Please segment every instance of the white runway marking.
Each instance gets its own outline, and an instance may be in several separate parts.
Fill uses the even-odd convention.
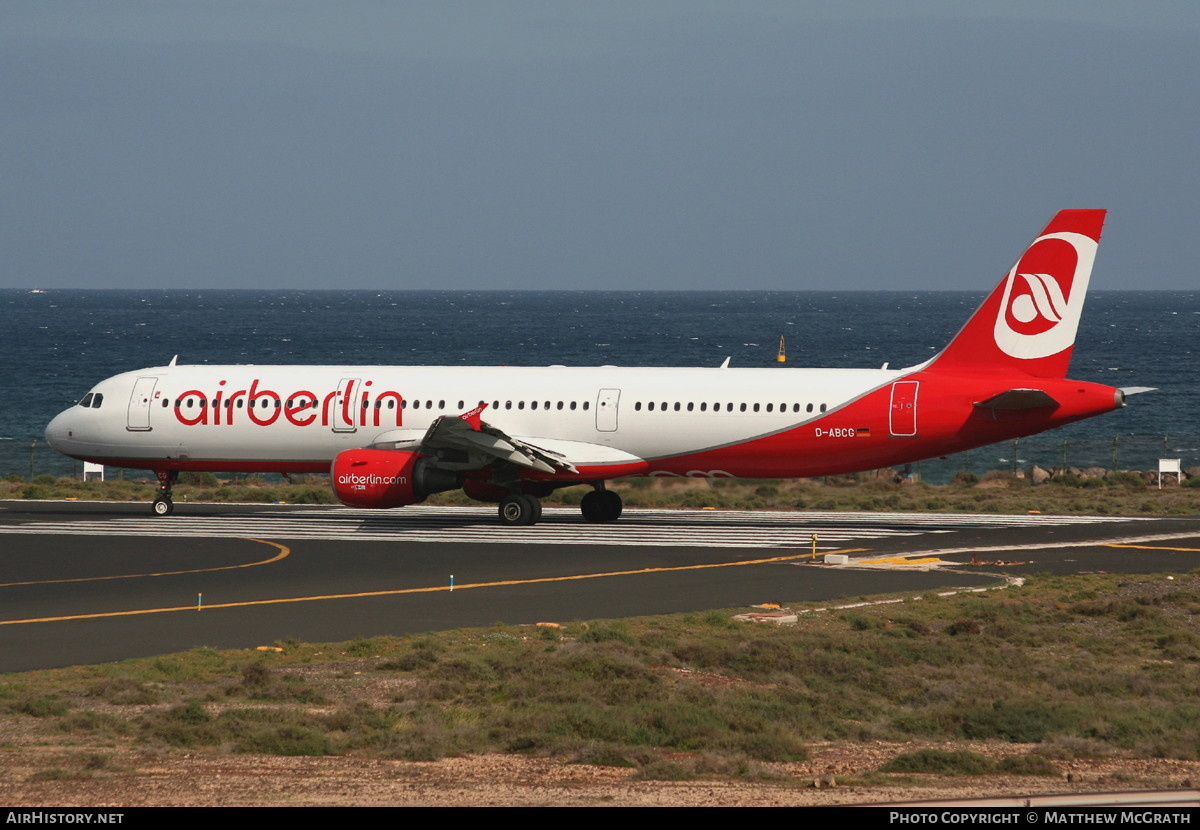
[[[1029,515],[1012,516],[968,514],[799,512],[765,511],[692,511],[627,509],[618,523],[586,524],[576,508],[545,508],[542,523],[529,527],[499,526],[494,507],[409,507],[397,510],[373,511],[318,507],[284,511],[266,507],[260,514],[190,517],[184,514],[167,517],[119,517],[97,520],[35,522],[0,525],[0,534],[172,537],[248,537],[285,540],[305,540],[645,546],[810,549],[813,534],[818,538],[817,550],[830,550],[873,540],[976,528],[1050,527],[1079,524],[1143,521],[1132,517]]]

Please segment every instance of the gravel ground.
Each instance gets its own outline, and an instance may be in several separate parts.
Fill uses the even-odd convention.
[[[891,776],[886,783],[871,783],[859,778],[896,755],[925,746],[944,749],[969,749],[998,758],[1028,752],[1029,746],[994,744],[872,744],[815,744],[810,762],[769,765],[786,776],[785,781],[768,783],[716,780],[672,782],[634,780],[629,769],[570,764],[554,759],[491,755],[453,758],[431,763],[348,757],[296,758],[252,755],[112,754],[97,768],[59,779],[47,772],[63,762],[62,749],[33,746],[0,748],[0,803],[10,806],[113,806],[531,806],[535,805],[690,806],[801,806],[1077,792],[1189,788],[1200,782],[1200,761],[1093,759],[1057,762],[1063,773],[1060,777],[1002,776]],[[814,780],[833,775],[834,786],[814,787]]]

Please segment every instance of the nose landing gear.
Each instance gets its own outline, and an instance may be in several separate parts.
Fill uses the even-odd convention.
[[[174,510],[174,505],[172,499],[172,488],[178,477],[178,471],[155,470],[160,485],[157,495],[152,504],[152,513],[157,516],[170,516]]]

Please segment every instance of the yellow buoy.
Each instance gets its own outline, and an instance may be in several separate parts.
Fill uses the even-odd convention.
[[[784,336],[781,335],[779,343],[779,347],[776,359],[776,363],[785,363],[787,359],[786,355],[785,342]]]

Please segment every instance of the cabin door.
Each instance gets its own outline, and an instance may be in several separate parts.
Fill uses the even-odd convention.
[[[151,404],[154,399],[154,391],[157,381],[157,377],[141,377],[136,380],[129,402],[127,412],[127,431],[151,431],[150,414]]]
[[[901,381],[892,384],[891,401],[889,416],[890,432],[892,437],[917,437],[917,405],[919,386],[919,381]]]
[[[620,394],[620,389],[600,389],[596,401],[596,430],[603,432],[616,432],[618,425],[618,406]]]

